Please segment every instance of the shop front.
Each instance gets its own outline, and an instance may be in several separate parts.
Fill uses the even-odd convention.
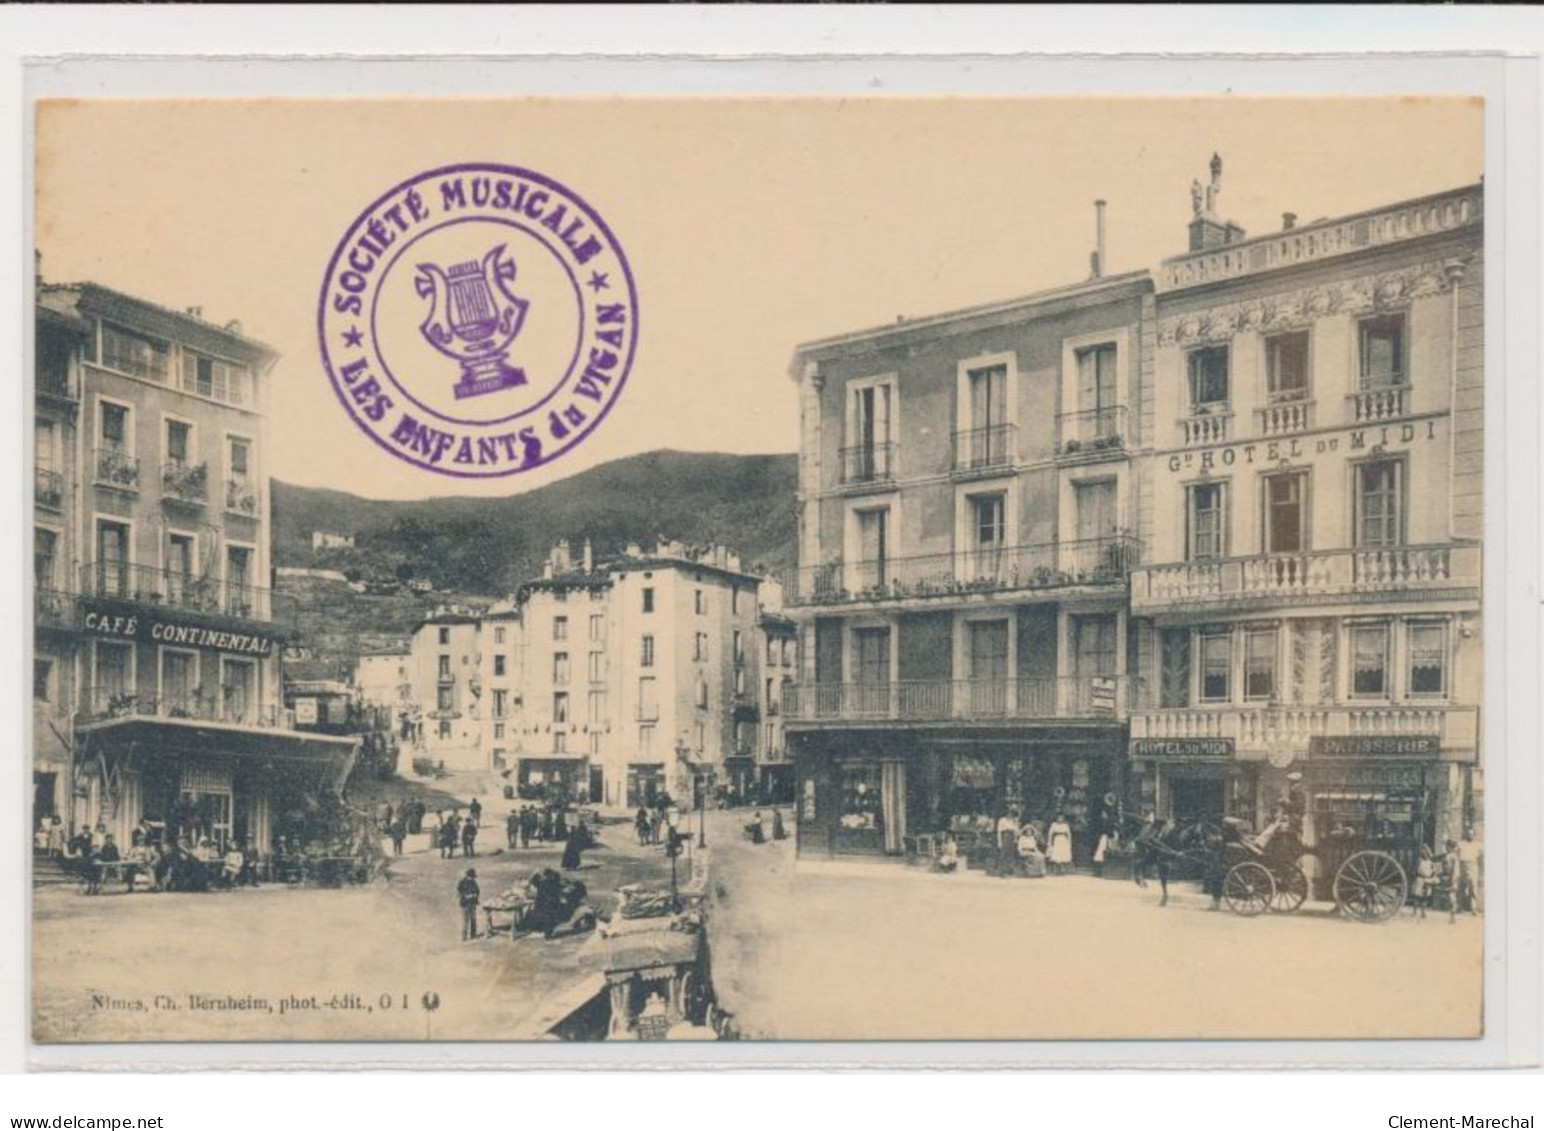
[[[1224,738],[1166,740],[1136,739],[1130,743],[1131,790],[1126,802],[1127,810],[1139,813],[1151,809],[1160,820],[1172,818],[1181,825],[1199,823],[1218,825],[1224,817],[1235,817],[1255,828],[1259,811],[1259,762],[1239,760],[1232,739]]]
[[[724,758],[722,781],[725,797],[740,804],[749,804],[756,801],[756,764],[754,758],[747,756],[732,756]]]
[[[519,799],[560,805],[577,802],[588,803],[590,778],[588,756],[575,754],[550,754],[539,756],[519,756],[516,772],[516,792]]]
[[[627,768],[626,789],[626,805],[628,809],[647,808],[652,809],[661,797],[668,792],[665,767],[663,763],[652,762],[648,763],[629,763]]]

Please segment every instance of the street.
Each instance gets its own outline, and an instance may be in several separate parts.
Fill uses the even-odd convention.
[[[793,843],[755,845],[740,837],[741,814],[719,814],[710,822],[715,900],[711,916],[715,986],[745,1036],[790,1039],[1089,1039],[1466,1037],[1480,1034],[1481,920],[1467,915],[1451,926],[1445,913],[1368,925],[1339,918],[1327,905],[1307,905],[1295,914],[1245,918],[1210,910],[1194,883],[1174,883],[1169,907],[1158,907],[1158,888],[1088,876],[1003,880],[972,872],[938,876],[891,862],[794,862]]]

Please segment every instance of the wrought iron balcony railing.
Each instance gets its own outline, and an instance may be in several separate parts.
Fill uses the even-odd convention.
[[[1015,461],[1015,424],[1003,424],[955,432],[953,440],[953,468],[959,472],[978,472],[1009,468]]]
[[[1123,450],[1129,440],[1127,407],[1123,405],[1112,405],[1092,409],[1063,413],[1058,416],[1059,434],[1058,455],[1066,457],[1079,456]]]
[[[37,588],[34,593],[35,623],[41,627],[66,628],[73,627],[75,619],[75,599],[74,595],[61,590],[49,588]]]
[[[1106,537],[1055,543],[931,554],[799,568],[784,574],[784,600],[791,605],[836,604],[1092,585],[1124,585],[1129,570],[1140,561],[1140,543],[1133,537],[1121,534]]]
[[[208,468],[206,463],[191,464],[181,461],[172,461],[161,465],[161,489],[163,499],[196,505],[206,504],[208,497]]]
[[[58,511],[62,508],[64,493],[64,481],[62,472],[50,468],[38,467],[35,470],[35,485],[34,492],[36,505],[52,510]]]
[[[258,497],[256,487],[252,480],[245,477],[236,477],[225,480],[225,510],[235,514],[255,518],[258,512]]]
[[[255,695],[242,688],[234,687],[205,691],[197,688],[183,692],[158,695],[119,688],[89,687],[82,692],[79,710],[82,722],[94,722],[116,718],[159,718],[195,720],[241,726],[295,730],[294,713],[276,705],[257,703]]]
[[[82,568],[81,596],[132,601],[250,620],[271,620],[273,611],[272,593],[268,589],[212,577],[194,575],[174,570],[105,561],[89,563]]]
[[[887,482],[895,479],[895,459],[896,445],[889,443],[878,443],[841,449],[841,483],[845,485]]]
[[[95,449],[93,453],[94,479],[96,484],[126,491],[138,491],[140,478],[138,458],[129,455],[121,448],[106,447]]]
[[[1002,720],[1039,721],[1117,720],[1125,718],[1140,695],[1141,680],[1137,677],[1112,675],[1014,679],[1010,677],[827,683],[791,687],[785,697],[786,717],[790,724],[818,721],[991,721]]]

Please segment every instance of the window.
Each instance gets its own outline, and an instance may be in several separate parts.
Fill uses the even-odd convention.
[[[589,619],[589,640],[593,642],[600,642],[604,640],[604,614],[592,614]]]
[[[446,719],[441,719],[438,725],[438,738],[441,740],[449,740],[452,736],[452,725],[450,720]]]
[[[1305,330],[1273,336],[1266,339],[1267,379],[1268,401],[1282,402],[1306,399],[1309,394],[1309,332]]]
[[[603,782],[603,770],[599,767],[591,767],[591,800],[598,803],[600,798],[604,796],[603,784],[597,786],[597,782]],[[597,759],[601,753],[601,733],[597,731],[592,731],[589,736],[589,754]]]
[[[706,749],[706,728],[703,722],[699,721],[694,724],[694,738],[695,740],[694,749],[699,755]]]
[[[43,419],[35,419],[35,467],[41,471],[57,471],[59,467],[59,429],[56,421]]]
[[[192,443],[192,426],[184,422],[169,419],[166,423],[166,461],[176,465],[184,465],[190,462]]]
[[[1193,350],[1187,357],[1187,368],[1192,411],[1212,407],[1224,408],[1229,403],[1229,354],[1226,345]]]
[[[606,694],[603,690],[599,691],[593,690],[588,693],[588,721],[592,726],[606,723]]]
[[[735,664],[744,664],[743,632],[737,629],[732,632],[732,644],[733,660]]]
[[[1407,657],[1408,665],[1407,686],[1410,697],[1440,697],[1446,695],[1447,647],[1447,628],[1444,622],[1430,623],[1410,623],[1407,627]]]
[[[451,677],[451,657],[448,655],[440,655],[438,658],[438,678],[443,679],[447,679]]]
[[[555,652],[553,659],[553,682],[558,685],[566,685],[569,681],[570,671],[569,654],[565,652]]]
[[[197,711],[196,676],[197,654],[178,651],[163,651],[160,694],[163,709],[171,713],[181,712],[185,714]]]
[[[34,576],[36,588],[40,590],[50,590],[55,588],[55,580],[57,569],[57,554],[58,536],[57,532],[38,527],[34,528]]]
[[[994,574],[1001,565],[1005,541],[1005,495],[997,494],[970,497],[972,528],[971,532],[972,548],[977,557],[977,574]]]
[[[237,481],[244,481],[248,478],[250,471],[250,442],[244,438],[230,437],[228,451],[230,477]]]
[[[733,685],[735,695],[744,695],[746,686],[745,671],[744,667],[738,667],[734,669]]]
[[[53,665],[52,661],[39,659],[34,661],[34,699],[40,701],[47,701],[51,698],[50,691],[50,685]]]
[[[1200,634],[1201,684],[1201,702],[1227,702],[1231,696],[1229,691],[1231,658],[1230,637],[1226,631],[1211,631]]]
[[[230,596],[233,600],[251,597],[246,591],[251,586],[253,551],[250,547],[227,545],[226,554],[226,582],[231,588]]]
[[[651,634],[647,634],[641,637],[640,667],[653,667],[655,660],[655,637]]]
[[[104,323],[102,329],[102,365],[120,372],[159,382],[165,382],[168,371],[168,348],[166,344]]]
[[[638,687],[638,716],[640,720],[654,720],[658,718],[659,713],[656,689],[656,680],[652,677],[640,677]]]
[[[1262,525],[1263,551],[1268,554],[1299,553],[1308,549],[1306,496],[1307,492],[1307,473],[1300,472],[1266,476],[1261,480],[1264,512]]]
[[[553,623],[553,640],[568,640],[568,618],[565,616],[559,616],[554,618]]]
[[[127,596],[129,591],[129,574],[128,561],[129,529],[126,524],[98,521],[96,544],[97,570],[96,584],[98,594],[104,596]]]
[[[846,763],[841,766],[841,807],[840,824],[845,830],[879,830],[883,828],[883,818],[878,764],[872,762]]]
[[[638,728],[638,754],[641,761],[648,761],[653,758],[654,750],[654,740],[655,728],[652,724],[642,725]]]
[[[856,628],[852,632],[852,652],[853,682],[862,685],[887,685],[890,678],[890,629],[886,627]]]
[[[1218,559],[1226,556],[1225,483],[1195,484],[1189,488],[1189,560],[1197,561]]]
[[[121,453],[127,453],[129,432],[128,422],[130,409],[121,405],[104,402],[100,404],[100,443],[106,449]]]
[[[506,737],[506,724],[502,722],[496,722],[493,727],[494,739],[501,740]]]
[[[707,680],[699,675],[694,686],[694,705],[700,709],[706,709],[709,704],[709,688]]]
[[[553,698],[553,724],[566,724],[569,720],[569,694],[565,692],[555,692]]]
[[[654,612],[654,589],[651,587],[646,587],[641,590],[641,602],[642,612],[646,614]]]
[[[698,615],[706,615],[707,607],[706,595],[702,589],[696,589],[694,592],[694,599],[695,613]]]
[[[493,675],[501,677],[506,675],[506,656],[501,654],[493,656]]]
[[[1245,635],[1245,700],[1268,700],[1276,695],[1277,630],[1273,627],[1247,629]]]
[[[732,615],[738,615],[740,612],[740,603],[741,594],[739,588],[731,588],[731,611]]]
[[[450,631],[448,627],[440,627],[438,630],[438,643],[443,646],[450,644]]]
[[[769,635],[766,640],[766,663],[770,666],[775,666],[778,662],[777,658],[779,651],[778,642],[776,638]]]
[[[453,710],[454,706],[454,689],[449,686],[442,686],[438,688],[437,701],[437,709],[442,712]]]
[[[1117,399],[1117,351],[1114,343],[1105,344],[1078,350],[1076,354],[1078,377],[1078,407],[1080,411],[1094,414],[1098,429],[1096,434],[1102,437],[1114,433],[1114,414],[1108,411],[1115,407]]]
[[[492,719],[502,719],[506,717],[507,709],[507,689],[494,689],[492,693]]]
[[[964,468],[994,467],[1008,462],[1007,437],[1007,370],[1004,365],[967,372],[969,428],[962,438],[964,445],[958,452],[957,465]]]
[[[494,627],[494,641],[495,645],[503,645],[506,641],[506,629],[502,626]]]
[[[184,391],[234,404],[244,404],[246,399],[244,385],[247,371],[243,367],[206,357],[184,350],[182,358],[182,387]]]
[[[1354,626],[1350,633],[1352,680],[1351,693],[1353,697],[1385,697],[1388,693],[1389,628],[1386,624]]]
[[[1359,325],[1359,373],[1361,389],[1386,388],[1405,384],[1404,349],[1405,320],[1403,314],[1392,314],[1364,320]]]
[[[1355,544],[1360,547],[1385,547],[1401,545],[1403,541],[1403,497],[1404,491],[1403,460],[1392,459],[1366,462],[1356,465],[1355,474],[1356,491],[1355,506]]]
[[[1191,654],[1191,631],[1187,628],[1165,628],[1160,631],[1159,643],[1160,653],[1160,708],[1186,708],[1190,706]]]
[[[115,696],[122,697],[131,693],[133,684],[132,677],[133,645],[101,641],[95,643],[94,678],[98,694],[102,697],[102,701],[93,704],[94,709],[100,711],[108,707],[110,699]]]
[[[846,464],[844,470],[847,481],[866,482],[889,478],[892,472],[891,447],[892,388],[888,383],[853,388],[849,420],[850,434]]]
[[[769,708],[776,707],[777,701],[775,697],[776,683],[775,679],[770,677],[765,680],[765,691],[764,702]]]
[[[604,652],[590,652],[588,659],[588,678],[591,683],[599,683],[604,681],[605,671]]]

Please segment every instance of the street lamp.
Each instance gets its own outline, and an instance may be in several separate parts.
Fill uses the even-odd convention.
[[[698,840],[697,847],[701,849],[706,848],[705,828],[706,812],[706,800],[709,787],[708,777],[705,773],[701,778],[697,796],[698,808]]]

